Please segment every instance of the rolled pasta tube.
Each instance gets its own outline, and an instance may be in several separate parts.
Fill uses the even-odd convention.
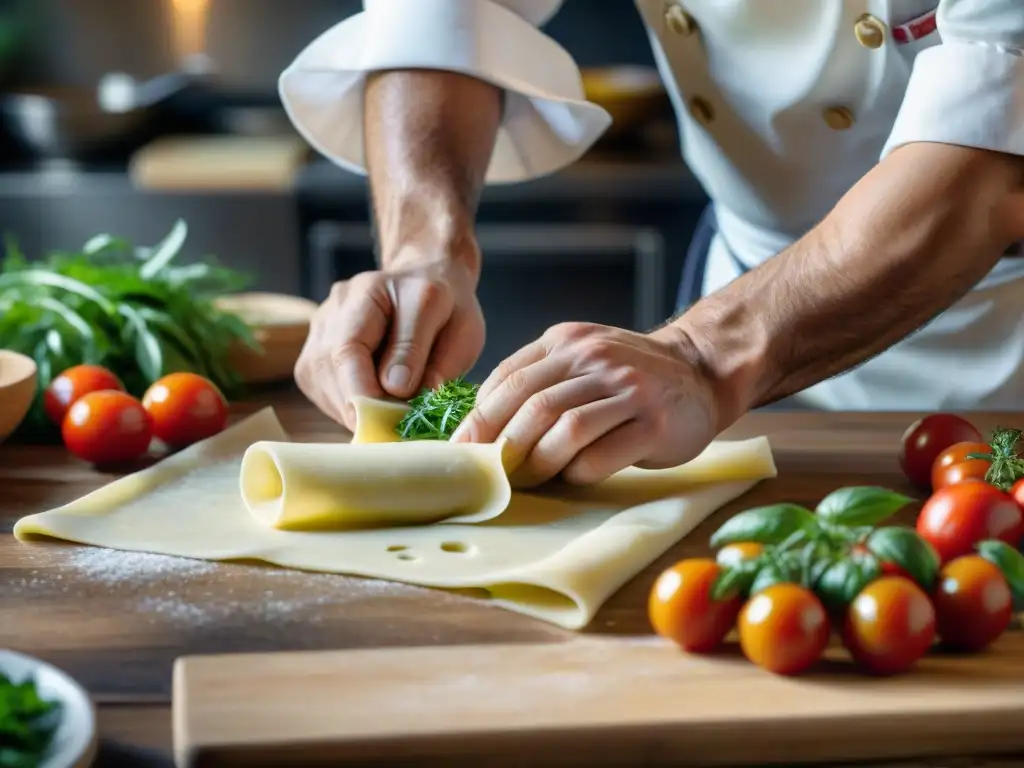
[[[511,489],[502,461],[503,444],[456,444],[436,441],[353,444],[311,444],[259,441],[250,446],[243,455],[240,474],[241,496],[250,513],[264,526],[281,530],[336,530],[447,522],[480,522],[500,515],[510,503]]]

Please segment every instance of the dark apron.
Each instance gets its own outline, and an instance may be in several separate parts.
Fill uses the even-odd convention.
[[[685,258],[676,303],[676,313],[682,312],[696,302],[702,297],[705,274],[711,244],[718,231],[717,220],[713,204],[709,203],[700,216]],[[730,253],[730,257],[741,275],[751,270]]]

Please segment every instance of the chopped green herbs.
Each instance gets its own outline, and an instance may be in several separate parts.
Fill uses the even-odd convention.
[[[191,371],[211,379],[230,397],[239,390],[240,380],[227,363],[227,351],[236,341],[260,349],[249,328],[239,316],[217,309],[213,299],[244,287],[246,278],[209,260],[181,265],[172,264],[185,244],[187,225],[179,220],[161,242],[151,248],[136,248],[119,238],[104,234],[92,238],[77,251],[51,253],[39,260],[28,260],[11,237],[7,237],[0,272],[0,348],[18,351],[34,358],[39,368],[38,389],[40,394],[61,371],[81,363],[104,365],[118,375],[132,394],[140,397],[148,385],[168,372]],[[25,426],[28,432],[52,433],[38,397]]]
[[[17,683],[0,672],[0,768],[36,768],[41,764],[59,722],[60,709],[59,702],[44,700],[40,695],[35,682],[30,680]]]
[[[433,390],[424,390],[409,402],[410,409],[396,427],[397,434],[403,440],[448,440],[475,404],[478,385],[465,382],[462,376]]]

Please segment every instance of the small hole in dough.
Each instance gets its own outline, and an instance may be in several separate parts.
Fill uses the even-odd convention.
[[[392,545],[387,547],[387,551],[392,552],[399,552],[408,549],[408,547],[404,545]]]
[[[397,556],[400,560],[408,561],[412,561],[417,559],[416,557],[410,554],[402,553]]]
[[[460,542],[445,542],[440,545],[441,550],[450,553],[467,553],[470,548],[467,544]]]

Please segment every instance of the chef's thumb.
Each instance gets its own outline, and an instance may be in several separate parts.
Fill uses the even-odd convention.
[[[390,396],[406,399],[415,394],[422,386],[421,382],[425,368],[438,333],[447,318],[444,306],[436,302],[409,300],[403,301],[403,295],[393,295],[394,314],[392,320],[392,331],[380,367],[381,386]]]

